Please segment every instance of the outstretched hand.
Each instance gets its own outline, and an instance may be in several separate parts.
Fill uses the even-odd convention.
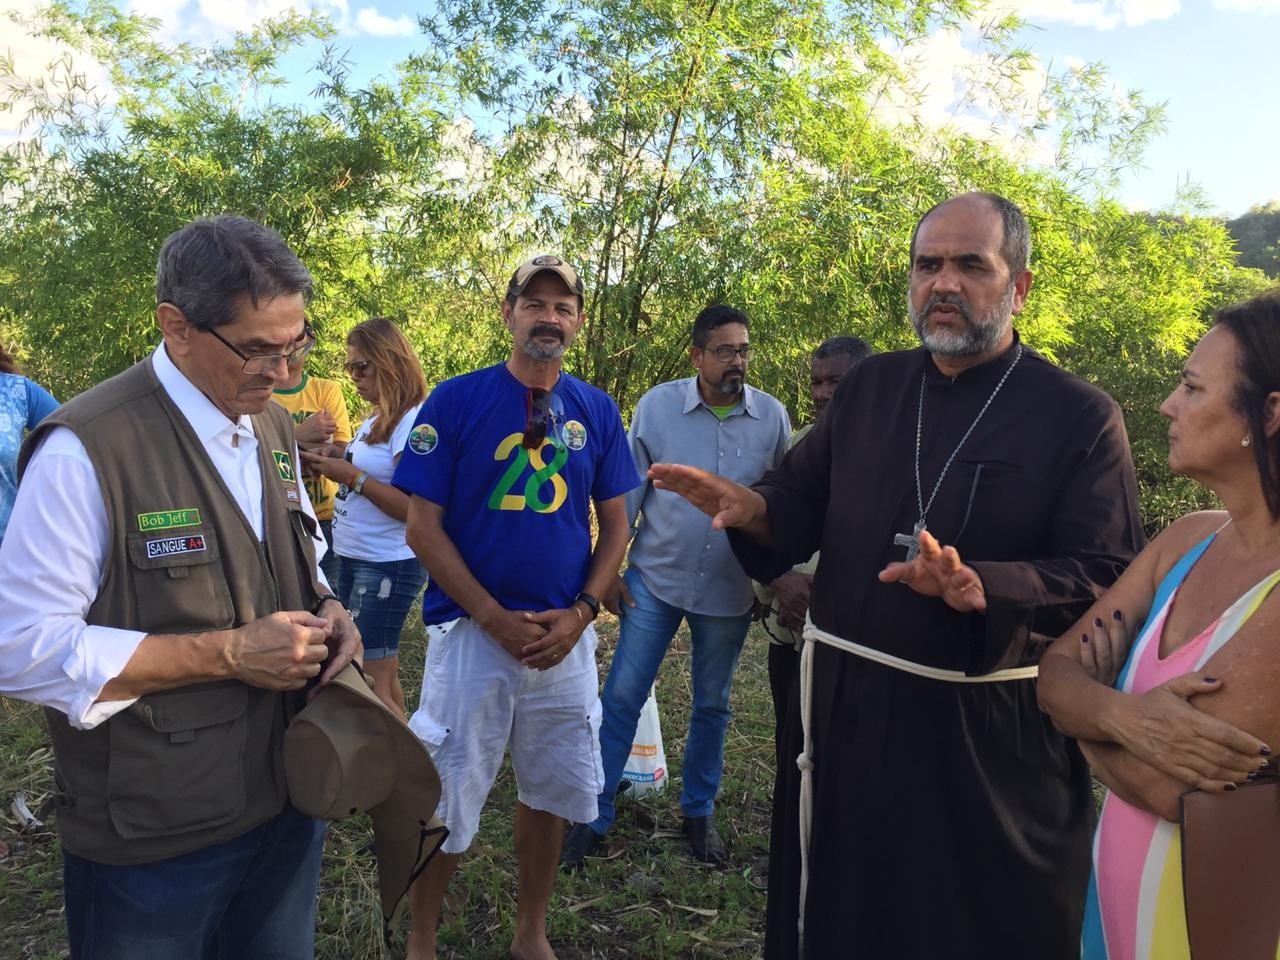
[[[984,612],[987,607],[984,588],[980,577],[972,568],[962,563],[957,551],[951,546],[943,547],[926,529],[919,533],[920,547],[918,555],[912,561],[891,563],[877,575],[880,581],[886,583],[903,583],[922,595],[942,598],[947,605],[960,612]]]
[[[749,488],[701,469],[679,464],[655,464],[648,469],[648,477],[658,489],[671,491],[683,497],[700,510],[712,517],[712,528],[719,530],[734,527],[755,535],[761,532],[767,533],[766,521],[767,507],[762,496]]]

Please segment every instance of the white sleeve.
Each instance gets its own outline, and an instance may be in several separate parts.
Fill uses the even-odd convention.
[[[101,586],[110,538],[106,511],[97,477],[82,444],[68,428],[58,427],[50,432],[32,458],[19,488],[9,526],[0,549],[0,694],[34,702],[65,712],[74,728],[90,729],[131,704],[134,699],[96,703],[104,686],[123,671],[145,633],[86,624],[84,619]]]
[[[409,435],[413,429],[422,405],[420,403],[406,411],[397,424],[389,440],[390,451],[393,459],[401,454],[407,443]]]

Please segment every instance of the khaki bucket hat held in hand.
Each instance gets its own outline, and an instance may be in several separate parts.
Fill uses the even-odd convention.
[[[357,667],[352,663],[332,679],[292,721],[284,737],[284,762],[290,801],[302,813],[323,820],[338,820],[367,811],[373,822],[375,852],[385,933],[388,937],[398,904],[449,833],[435,814],[442,785],[427,750],[401,719],[377,697]]]

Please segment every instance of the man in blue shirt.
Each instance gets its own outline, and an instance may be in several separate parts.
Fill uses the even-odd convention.
[[[501,314],[514,339],[509,360],[437,385],[422,407],[393,481],[411,494],[405,538],[431,576],[422,605],[429,641],[421,701],[409,724],[427,746],[443,780],[439,812],[451,835],[412,890],[413,924],[408,953],[410,960],[435,958],[436,928],[449,879],[476,832],[480,811],[509,747],[518,787],[514,843],[519,864],[516,931],[509,952],[519,960],[554,960],[544,927],[564,821],[595,817],[597,793],[603,785],[598,736],[600,713],[595,655],[598,600],[614,584],[629,535],[624,494],[640,484],[616,404],[605,393],[561,371],[562,356],[583,324],[583,285],[572,266],[545,254],[520,266],[510,281]],[[594,501],[600,532],[593,552],[588,517]]]
[[[598,845],[614,818],[614,796],[635,735],[639,714],[667,649],[682,620],[688,620],[692,643],[693,703],[682,767],[684,830],[694,857],[717,865],[727,858],[712,817],[722,769],[732,680],[752,614],[752,584],[732,554],[725,533],[711,528],[710,519],[682,498],[646,484],[627,495],[627,512],[632,525],[641,517],[630,552],[628,571],[607,600],[621,618],[620,635],[602,696],[603,720],[600,736],[605,778],[596,817],[574,825],[562,850],[561,863],[576,869]],[[629,433],[630,449],[641,472],[657,461],[690,464],[744,483],[753,482],[782,460],[790,433],[788,414],[776,399],[744,384],[750,350],[747,316],[735,308],[718,305],[705,308],[694,321],[690,354],[697,376],[655,386],[637,404]]]

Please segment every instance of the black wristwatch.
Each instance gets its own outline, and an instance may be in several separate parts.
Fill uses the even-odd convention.
[[[345,607],[335,594],[328,594],[320,597],[313,606],[310,611],[314,616],[320,616],[319,612],[325,602],[332,601],[338,603],[345,611]]]
[[[593,621],[598,617],[600,609],[600,604],[599,600],[590,594],[585,592],[580,592],[575,598],[574,603],[581,602],[587,605],[590,609],[592,614],[591,618]]]

